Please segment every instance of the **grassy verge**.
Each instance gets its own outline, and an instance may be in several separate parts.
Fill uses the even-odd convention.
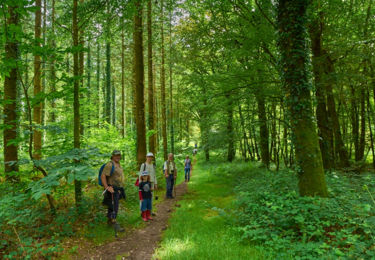
[[[234,231],[231,227],[232,220],[231,212],[234,206],[232,202],[234,199],[234,187],[236,183],[236,175],[229,171],[212,171],[216,164],[211,165],[209,164],[198,163],[195,167],[189,187],[189,191],[179,203],[181,207],[177,208],[170,220],[169,227],[165,233],[159,249],[157,249],[154,259],[171,259],[175,260],[182,259],[264,259],[262,251],[241,243],[239,233]]]

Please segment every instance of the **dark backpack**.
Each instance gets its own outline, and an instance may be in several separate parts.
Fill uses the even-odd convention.
[[[101,178],[102,172],[103,174],[104,167],[105,167],[107,163],[106,163],[102,165],[99,171],[98,178],[98,184],[101,186],[103,186]],[[112,176],[114,172],[115,168],[115,166],[113,162],[112,161],[112,166],[110,174],[110,176]]]

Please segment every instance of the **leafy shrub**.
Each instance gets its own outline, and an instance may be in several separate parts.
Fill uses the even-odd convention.
[[[366,182],[370,190],[374,190],[375,182],[368,177],[356,177],[333,173],[327,175],[327,179],[329,183],[331,198],[324,198],[300,197],[297,191],[297,180],[295,174],[290,171],[271,172],[254,168],[241,176],[240,184],[236,188],[238,199],[236,203],[238,210],[237,214],[238,218],[235,229],[241,233],[243,241],[249,241],[265,248],[270,248],[277,258],[287,258],[292,256],[296,259],[334,259],[338,257],[357,258],[375,258],[375,232],[373,228],[375,221],[375,215],[374,205],[370,195],[363,186]]]

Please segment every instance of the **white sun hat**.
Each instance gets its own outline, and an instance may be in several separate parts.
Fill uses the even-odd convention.
[[[152,152],[148,152],[146,156],[147,157],[154,157],[154,154]]]

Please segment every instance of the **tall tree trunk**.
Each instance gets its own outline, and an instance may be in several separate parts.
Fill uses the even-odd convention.
[[[325,179],[321,153],[319,148],[318,137],[316,131],[316,126],[313,121],[313,115],[310,92],[312,88],[308,77],[308,53],[306,49],[306,21],[307,19],[306,10],[308,6],[309,0],[279,0],[277,12],[277,18],[279,33],[278,45],[281,56],[281,74],[287,98],[288,105],[290,113],[291,123],[296,151],[296,157],[299,168],[298,172],[299,180],[299,191],[302,196],[327,196],[328,194]]]
[[[244,145],[245,155],[245,159],[248,160],[246,156],[246,151],[248,151],[251,161],[253,158],[252,152],[251,152],[246,131],[245,122],[242,111],[241,105],[239,102],[238,106],[239,110],[240,121],[243,134]]]
[[[4,128],[3,133],[4,151],[3,149],[4,157],[4,164],[6,180],[10,182],[18,182],[21,178],[16,174],[19,170],[18,161],[18,142],[16,141],[18,134],[17,123],[19,119],[18,112],[17,96],[18,66],[10,65],[6,69],[9,74],[5,74],[4,85],[4,111],[4,117],[3,122],[6,127]],[[8,31],[9,27],[17,28],[19,25],[19,20],[18,5],[8,5],[8,15],[5,28],[5,35],[6,39],[5,48],[5,58],[8,64],[13,64],[17,61],[18,49],[18,41],[17,32],[14,30]]]
[[[360,99],[360,107],[361,123],[360,132],[358,158],[356,158],[357,161],[362,160],[364,156],[365,147],[366,125],[366,101],[365,103],[366,97],[366,93],[364,87],[365,86],[361,86]]]
[[[172,57],[172,1],[170,1],[170,12],[169,31],[169,64],[170,84],[170,120],[169,125],[170,123],[170,128],[171,134],[170,132],[171,144],[171,152],[174,153],[174,117],[173,100],[174,102],[173,93],[172,73],[172,64],[173,66]]]
[[[73,108],[74,110],[74,149],[80,149],[80,100],[79,102],[80,94],[80,85],[79,78],[80,74],[79,63],[79,51],[77,51],[79,44],[77,9],[78,9],[78,0],[73,0],[73,11],[72,15],[73,17],[72,26],[73,34],[72,32],[74,50],[73,57],[73,64],[74,86],[73,92],[74,98]],[[75,198],[76,206],[79,207],[81,203],[82,198],[82,194],[81,181],[75,179],[74,183],[75,185]]]
[[[328,112],[331,120],[334,133],[335,143],[335,149],[339,156],[340,162],[340,166],[347,167],[349,166],[349,160],[347,152],[342,138],[339,119],[336,111],[336,107],[333,92],[332,82],[331,78],[334,71],[334,65],[327,52],[324,53],[325,59],[324,63],[326,67],[326,71],[328,79],[325,82],[325,88],[327,96],[327,100]]]
[[[80,89],[87,88],[85,87],[84,86],[84,76],[83,78],[84,72],[84,54],[83,50],[84,46],[84,32],[82,24],[80,27],[81,27],[79,31],[79,43],[80,47],[79,56],[79,65],[80,85]],[[85,116],[86,112],[85,106],[83,106],[82,111],[83,109],[83,112],[80,117],[80,135],[83,136],[84,134],[84,126],[83,124],[85,120]],[[80,90],[80,98],[83,99],[83,94]],[[84,0],[80,0],[79,2],[81,6],[84,2]]]
[[[324,75],[323,67],[324,68],[323,61],[324,63],[325,59],[322,52],[322,40],[321,38],[323,29],[323,25],[321,19],[315,19],[311,24],[309,28],[311,43],[313,71],[314,75],[316,94],[317,105],[316,112],[319,140],[320,148],[322,155],[323,165],[325,169],[330,169],[334,168],[334,161],[335,157],[333,151],[333,134],[328,117],[328,113],[327,109],[326,98],[323,79]]]
[[[167,160],[167,153],[168,155],[167,146],[168,146],[167,142],[167,129],[166,108],[166,103],[165,82],[165,56],[164,35],[164,2],[165,1],[161,0],[161,51],[161,73],[160,77],[161,83],[161,96],[162,118],[162,130],[163,148],[163,152],[164,160]]]
[[[152,37],[152,0],[148,0],[147,7],[147,26],[148,42],[147,47],[148,45],[148,125],[149,131],[153,131],[155,130],[154,123],[154,94],[153,65],[153,53],[152,46],[153,42]],[[156,135],[154,132],[149,138],[149,151],[153,153],[155,153],[155,141]]]
[[[42,152],[41,153],[42,143],[42,133],[40,129],[42,116],[42,99],[39,99],[37,103],[33,109],[33,120],[35,125],[37,125],[37,128],[34,128],[34,141],[33,139],[34,145],[34,159],[40,160]],[[36,97],[41,94],[41,57],[37,52],[34,56],[34,96]],[[37,49],[42,47],[41,46],[41,0],[36,0],[35,3],[36,8],[35,15],[35,45]]]
[[[126,120],[125,107],[126,103],[125,88],[125,46],[124,39],[125,41],[124,30],[125,24],[124,19],[126,18],[122,17],[121,20],[122,25],[121,28],[121,133],[123,138],[125,138],[126,130]]]
[[[110,21],[109,23],[110,17],[109,19],[110,13],[110,5],[108,1],[107,3],[107,14],[106,43],[106,84],[105,93],[105,119],[108,124],[111,124],[111,72],[111,52],[110,33]]]
[[[51,39],[52,37],[51,44],[52,48],[54,49],[56,48],[55,33],[55,0],[52,0],[52,5],[51,24]],[[56,79],[55,60],[55,56],[56,55],[52,54],[51,65],[51,78],[50,83],[51,81],[51,91],[52,93],[56,92]],[[51,102],[51,108],[50,121],[52,122],[56,122],[56,113],[55,111],[56,107],[56,103],[54,97]]]
[[[47,1],[43,0],[43,11],[42,18],[43,22],[42,29],[42,46],[45,47],[46,45],[46,25]],[[46,93],[46,76],[45,78],[46,72],[46,58],[44,55],[41,65],[41,74],[43,74],[41,91],[43,94]],[[45,103],[46,99],[44,98],[42,99],[41,108],[41,125],[44,126],[46,121],[46,105]],[[42,143],[44,143],[45,139],[45,131],[43,131],[42,134]]]
[[[145,116],[144,93],[144,63],[143,50],[142,9],[142,1],[140,0],[135,1],[136,12],[134,18],[134,30],[133,34],[134,44],[134,73],[135,95],[136,120],[137,146],[137,161],[140,166],[145,160],[146,158],[146,135]]]
[[[97,100],[97,114],[98,126],[100,125],[101,119],[101,101],[100,94],[101,90],[100,83],[100,46],[99,39],[97,39],[96,45],[97,43],[97,47],[96,68],[96,74]],[[103,95],[103,99],[105,98]]]
[[[259,123],[260,141],[261,159],[263,164],[268,168],[269,166],[269,136],[267,124],[267,118],[266,113],[265,100],[264,96],[262,94],[258,95],[257,94],[258,115]]]
[[[87,104],[91,104],[91,95],[92,91],[91,86],[91,72],[92,68],[91,61],[91,40],[89,36],[87,43]],[[90,129],[91,125],[90,126],[91,115],[92,111],[91,106],[88,106],[87,113],[87,128]],[[89,129],[88,131],[90,131]]]
[[[228,92],[226,94],[227,101],[228,99],[227,110],[227,118],[228,116],[227,126],[228,144],[227,159],[230,163],[231,162],[234,160],[235,155],[234,140],[233,121],[233,103],[231,97],[230,98],[231,94],[232,93]]]

